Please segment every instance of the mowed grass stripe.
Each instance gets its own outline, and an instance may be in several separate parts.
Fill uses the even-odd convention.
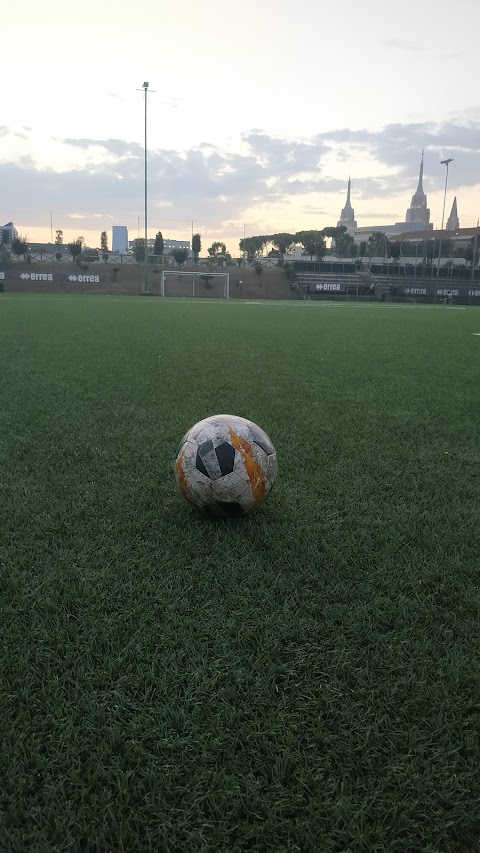
[[[156,303],[152,300],[8,299],[0,301],[0,342],[2,358],[0,600],[0,729],[2,740],[0,848],[7,850],[164,850],[335,851],[474,850],[478,846],[479,734],[478,441],[478,314],[474,312],[399,310],[325,311],[211,310],[211,304]],[[267,431],[277,447],[280,469],[278,484],[262,511],[238,523],[210,523],[195,515],[175,491],[171,464],[183,431],[200,418],[223,410],[250,417]]]

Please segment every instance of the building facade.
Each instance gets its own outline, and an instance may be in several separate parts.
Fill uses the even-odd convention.
[[[129,242],[128,241],[128,230],[126,226],[114,225],[112,228],[112,253],[126,254],[128,251]]]
[[[190,241],[186,241],[164,238],[164,255],[169,255],[178,249],[186,249],[190,254]],[[149,254],[153,253],[155,244],[155,238],[147,238],[147,248]],[[129,251],[134,252],[136,240],[134,240],[128,242]],[[143,237],[139,239],[143,241]]]
[[[190,252],[190,242],[188,241],[177,240],[165,238],[164,241],[164,254],[172,254],[173,251],[181,249],[186,249]]]
[[[13,240],[18,239],[18,232],[12,222],[10,222],[0,227],[0,231],[1,243],[7,247],[11,247]]]

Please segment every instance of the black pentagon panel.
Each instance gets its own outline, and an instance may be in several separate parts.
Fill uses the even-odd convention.
[[[269,455],[273,454],[275,450],[270,440],[264,431],[259,428],[255,423],[249,422],[248,426],[251,434],[255,443],[259,446]]]
[[[227,517],[238,517],[244,514],[245,511],[240,504],[236,502],[232,502],[216,501],[214,507],[220,509],[222,513]]]
[[[213,442],[211,439],[202,443],[198,448],[198,452],[202,457],[213,450]]]
[[[235,448],[228,442],[224,442],[215,448],[215,452],[220,468],[223,477],[233,472],[234,468],[235,454]]]
[[[211,475],[207,469],[203,460],[203,457],[213,450],[213,440],[207,440],[207,441],[198,446],[196,458],[196,467],[199,472],[203,474],[210,479]]]
[[[205,466],[201,456],[200,453],[200,449],[197,450],[196,461],[196,469],[210,479],[210,476]]]

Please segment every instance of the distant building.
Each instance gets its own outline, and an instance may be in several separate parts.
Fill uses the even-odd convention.
[[[164,255],[171,255],[175,250],[182,249],[187,249],[190,254],[190,243],[191,242],[164,238]],[[155,242],[155,238],[147,238],[147,246],[149,253],[153,253]],[[128,242],[129,250],[133,252],[135,248],[135,240]],[[143,244],[143,238],[138,238],[142,240],[142,246]]]
[[[452,206],[451,212],[446,224],[446,231],[457,231],[460,227],[459,223],[459,219],[457,209],[457,200],[455,196]]]
[[[112,228],[112,252],[122,254],[127,254],[129,244],[128,237],[128,230],[126,226],[114,225]]]
[[[11,246],[14,239],[18,239],[18,232],[12,222],[10,222],[0,227],[0,242],[4,245]]]
[[[474,237],[480,238],[480,227],[459,228],[454,230],[447,229],[443,230],[439,229],[423,231],[410,231],[397,234],[392,238],[395,240],[417,242],[428,240],[440,240],[443,238],[447,238],[453,241],[457,245],[463,245],[467,246]]]
[[[430,223],[430,211],[427,205],[427,197],[423,188],[423,160],[424,156],[422,151],[418,185],[416,190],[412,197],[410,206],[406,212],[405,221],[389,225],[382,224],[356,227],[350,232],[357,243],[366,240],[375,232],[383,232],[388,238],[398,235],[403,235],[408,232],[431,231],[434,225]]]
[[[182,249],[186,249],[190,251],[190,241],[185,241],[169,239],[164,239],[164,254],[172,254],[176,250]]]
[[[388,238],[411,231],[418,231],[418,225],[415,223],[400,222],[390,225],[380,224],[356,227],[352,234],[356,242],[361,242],[367,240],[375,232],[380,232],[385,234]]]
[[[350,196],[351,194],[351,180],[349,176],[348,182],[346,203],[341,212],[339,221],[337,223],[337,227],[344,226],[350,231],[357,227],[357,223],[354,218],[354,209],[352,208]]]
[[[422,149],[422,153],[418,185],[416,191],[412,197],[411,204],[406,213],[405,223],[415,223],[417,230],[427,230],[434,226],[430,226],[430,211],[427,207],[427,198],[423,188],[423,167],[424,153]]]
[[[29,240],[28,246],[30,251],[34,253],[49,254],[57,253],[64,254],[68,254],[68,249],[67,245],[63,244],[53,244],[49,242],[30,242]]]

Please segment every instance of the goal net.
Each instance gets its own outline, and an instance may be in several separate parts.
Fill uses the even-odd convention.
[[[161,296],[182,297],[213,298],[229,298],[229,273],[214,273],[206,271],[202,272],[197,271],[191,272],[162,271],[161,278]]]

